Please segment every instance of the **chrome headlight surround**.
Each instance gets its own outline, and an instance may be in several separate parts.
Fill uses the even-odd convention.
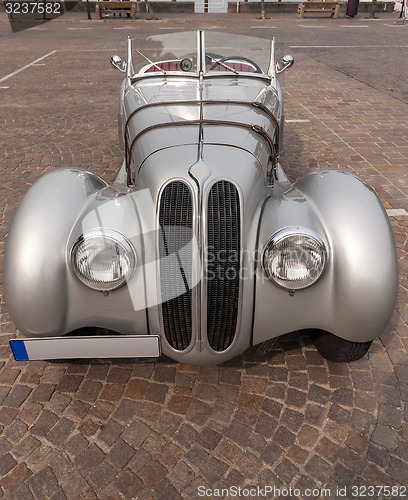
[[[106,292],[115,290],[123,286],[130,277],[137,264],[137,260],[135,252],[129,241],[121,234],[111,229],[97,228],[85,232],[76,240],[71,249],[71,264],[74,271],[79,280],[90,288],[97,291]]]
[[[268,241],[264,247],[262,257],[262,265],[265,273],[270,280],[280,287],[289,290],[301,290],[310,287],[320,279],[324,272],[327,259],[327,253],[325,245],[320,236],[308,229],[300,227],[289,227],[275,233]]]

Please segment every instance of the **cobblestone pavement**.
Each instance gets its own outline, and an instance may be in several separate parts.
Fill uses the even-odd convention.
[[[102,361],[52,363],[44,362],[17,363],[11,356],[8,341],[17,334],[2,297],[1,302],[0,371],[0,499],[156,499],[160,500],[210,498],[211,490],[200,496],[203,489],[253,486],[282,488],[281,494],[249,491],[245,498],[297,498],[284,489],[299,488],[302,498],[366,498],[362,489],[356,497],[352,486],[408,486],[408,267],[407,244],[408,217],[391,217],[400,262],[400,291],[396,312],[382,337],[374,342],[367,358],[351,364],[332,364],[321,359],[309,338],[295,333],[254,348],[223,366],[199,368],[176,363],[164,358],[156,362]],[[1,109],[1,260],[11,218],[26,189],[44,172],[70,166],[88,168],[111,182],[122,160],[115,125],[119,75],[106,64],[112,52],[124,51],[125,36],[104,24],[93,32],[68,30],[72,25],[61,23],[54,30],[25,32],[6,39],[14,48],[3,57],[0,78],[55,50],[50,56],[0,83]],[[387,209],[408,209],[408,105],[301,53],[294,67],[282,77],[286,98],[286,146],[282,162],[293,180],[308,171],[326,167],[351,169],[373,185]],[[393,489],[392,498],[405,498],[408,491]],[[306,497],[307,489],[324,488],[328,491]],[[148,28],[140,24],[137,36],[144,38]],[[370,498],[387,498],[378,488]],[[77,29],[96,25],[83,23]]]

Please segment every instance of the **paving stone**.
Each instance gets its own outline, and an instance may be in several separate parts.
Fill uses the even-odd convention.
[[[150,427],[142,422],[138,421],[130,424],[123,433],[121,438],[134,447],[140,447],[147,438],[151,432]],[[107,437],[108,441],[107,445],[111,441],[115,442],[117,438],[113,439],[113,438],[117,433],[117,437],[121,434],[119,433],[120,429],[114,421],[112,423],[107,432],[109,437],[110,428],[112,430],[113,434],[112,438]],[[105,437],[106,433],[104,433],[102,437]]]
[[[210,484],[214,485],[218,484],[221,478],[225,473],[228,469],[228,465],[224,463],[224,462],[213,457],[209,456],[206,460],[202,465],[200,469],[200,472],[203,476]]]
[[[290,484],[293,479],[299,471],[298,467],[297,467],[288,460],[284,459],[276,468],[276,473],[278,477],[282,480],[284,484]],[[246,469],[241,469],[244,470]]]
[[[148,462],[140,473],[140,477],[141,477],[145,486],[149,488],[154,487],[154,485],[158,483],[167,473],[167,469],[161,464],[154,459],[153,459]]]
[[[271,466],[282,456],[284,452],[283,449],[274,443],[270,443],[265,449],[261,455],[261,459],[267,464],[271,465]]]
[[[174,437],[180,444],[182,446],[186,448],[188,448],[195,442],[198,435],[198,433],[193,427],[188,424],[182,424]]]
[[[5,426],[10,425],[13,421],[18,413],[18,410],[13,408],[9,408],[3,407],[4,408],[0,408],[0,424],[4,425]]]
[[[113,481],[117,474],[117,471],[110,464],[105,461],[103,461],[92,470],[88,477],[91,483],[93,484],[94,488],[99,489],[103,488],[107,485]]]
[[[63,419],[59,420],[49,433],[46,436],[48,440],[52,443],[57,446],[61,446],[66,441],[76,425],[73,422],[66,418],[61,418]]]
[[[356,452],[361,453],[364,451],[367,446],[367,438],[366,438],[356,431],[352,430],[347,438],[346,443],[349,447],[356,451]]]
[[[19,443],[27,431],[27,425],[19,419],[15,419],[3,432],[3,436],[9,441],[13,443]]]
[[[20,407],[30,394],[33,391],[30,387],[22,385],[15,385],[4,400],[2,405],[10,407],[15,408]]]
[[[39,417],[34,424],[31,432],[36,435],[45,436],[52,428],[58,421],[58,417],[52,412],[46,410],[41,413]]]
[[[180,500],[183,498],[182,496],[166,478],[163,478],[154,488],[158,498],[165,498],[169,500]]]
[[[398,432],[391,428],[383,425],[377,425],[377,426],[372,435],[372,441],[377,444],[384,447],[388,450],[395,450],[398,444],[399,437]]]
[[[314,456],[305,466],[305,471],[309,473],[315,480],[319,480],[322,484],[326,483],[332,471],[332,467],[324,460],[317,456]]]
[[[88,419],[84,421],[78,426],[78,429],[84,436],[89,437],[94,435],[98,431],[100,426],[95,422],[89,419]]]
[[[49,401],[55,389],[55,385],[51,384],[47,384],[43,383],[44,384],[39,384],[33,391],[31,396],[31,400],[37,402],[42,402]]]
[[[172,472],[168,474],[168,478],[171,484],[175,487],[176,491],[182,491],[193,479],[195,475],[193,471],[188,465],[183,462],[179,462],[176,468]]]
[[[105,400],[112,402],[118,401],[121,397],[123,393],[125,390],[125,386],[120,384],[106,384],[103,389],[100,395],[100,399]]]
[[[140,402],[138,411],[137,415],[142,419],[147,420],[152,423],[156,424],[160,417],[162,413],[162,409],[160,405],[146,400]]]
[[[322,404],[326,404],[329,400],[331,392],[325,388],[314,384],[310,387],[308,395],[308,399],[316,402]]]
[[[235,444],[227,438],[223,438],[216,449],[218,456],[225,458],[228,462],[233,462],[240,452],[240,448]],[[207,454],[204,455],[201,451],[201,457],[207,458],[206,457]],[[194,464],[198,466],[200,464]]]
[[[69,396],[64,394],[58,393],[54,393],[52,396],[47,408],[55,413],[61,413],[61,415],[71,402],[72,400],[73,399]]]
[[[3,477],[11,471],[17,464],[17,463],[14,459],[10,453],[6,453],[6,454],[0,457],[0,476]]]
[[[76,399],[73,399],[71,403],[69,405],[66,410],[66,415],[74,418],[75,419],[81,419],[85,418],[88,414],[94,407],[87,403],[85,403]]]
[[[9,500],[22,500],[20,499],[29,500],[34,499],[34,497],[32,493],[29,489],[28,485],[24,483],[20,485],[17,489],[7,494]]]
[[[171,443],[167,443],[166,445],[160,454],[160,462],[168,469],[176,464],[181,456],[183,456],[183,450],[179,447]]]
[[[144,380],[132,380],[128,385],[125,394],[126,397],[135,400],[139,400],[143,398],[149,386],[148,382]]]
[[[60,489],[58,482],[51,468],[47,467],[35,475],[29,480],[29,484],[35,498],[50,498],[57,493]]]
[[[78,468],[81,473],[86,475],[90,473],[105,457],[105,455],[100,448],[95,445],[91,443],[89,446],[76,457],[75,462]]]
[[[176,368],[158,364],[155,368],[154,371],[154,380],[158,382],[167,383],[173,383],[175,382],[176,372]]]
[[[210,417],[212,413],[212,407],[202,401],[192,400],[190,402],[186,401],[184,408],[188,405],[188,409],[186,413],[186,418],[191,422],[197,425],[204,425]],[[181,411],[176,411],[176,413],[181,413]],[[169,404],[170,407],[171,400]],[[181,403],[183,405],[185,404]]]
[[[88,445],[88,441],[82,434],[78,433],[72,437],[66,442],[65,446],[65,450],[74,458],[78,456]]]
[[[215,449],[220,442],[223,436],[219,433],[207,427],[206,426],[200,434],[197,439],[197,443],[207,450],[211,450]]]
[[[278,420],[271,416],[264,413],[260,413],[257,422],[255,426],[255,431],[263,437],[267,439],[270,438],[275,430],[278,426]],[[235,440],[239,443],[245,435],[245,433],[240,437],[238,429],[238,435]]]
[[[340,455],[341,451],[341,447],[338,444],[334,443],[325,437],[324,436],[317,445],[315,449],[320,456],[324,459],[330,463],[335,463]]]
[[[40,441],[31,436],[28,436],[23,439],[15,446],[13,448],[13,456],[20,460],[23,460],[27,457],[40,445]]]
[[[124,431],[124,427],[118,423],[111,419],[105,424],[101,426],[100,431],[98,435],[98,439],[99,439],[109,446],[111,446],[116,440]]]
[[[56,389],[60,392],[75,393],[80,385],[83,379],[84,378],[78,375],[64,375],[58,385]]]
[[[103,409],[103,414],[102,414],[105,418],[114,412],[114,417],[121,422],[131,422],[134,416],[134,415],[138,413],[140,407],[139,403],[131,400],[123,399],[118,405],[114,405],[109,402],[109,406],[105,406]]]
[[[101,382],[96,381],[92,380],[85,380],[82,384],[80,389],[78,393],[78,397],[82,401],[88,402],[92,402],[96,401],[100,392],[101,392],[102,386]]]
[[[236,443],[241,446],[245,446],[251,432],[250,428],[241,423],[236,420],[233,420],[230,425],[226,435],[230,440]]]
[[[373,444],[370,444],[367,451],[367,458],[370,462],[379,466],[385,469],[389,465],[390,457],[389,452]]]
[[[90,366],[85,378],[89,379],[101,381],[105,381],[110,367],[109,366],[108,364],[96,364]]]

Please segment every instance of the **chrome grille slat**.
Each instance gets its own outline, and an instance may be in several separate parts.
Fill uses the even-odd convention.
[[[207,270],[207,334],[210,345],[216,351],[222,351],[228,348],[234,339],[238,315],[240,260],[240,203],[238,191],[232,183],[225,181],[219,181],[211,188],[208,200],[207,234],[210,257]]]
[[[159,214],[159,223],[161,228],[159,245],[160,265],[160,285],[161,289],[163,325],[166,338],[170,345],[177,350],[184,350],[190,345],[192,334],[191,305],[192,293],[189,286],[191,282],[192,266],[192,247],[190,243],[192,236],[193,212],[192,197],[189,187],[181,181],[175,181],[168,184],[163,190],[160,201]]]

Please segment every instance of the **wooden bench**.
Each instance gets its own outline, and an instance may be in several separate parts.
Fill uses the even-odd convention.
[[[115,14],[123,12],[130,13],[132,19],[136,19],[136,2],[130,1],[96,1],[96,11],[97,19],[101,19],[103,14],[111,12]]]
[[[330,13],[331,17],[338,18],[340,9],[340,6],[338,2],[326,1],[319,1],[309,0],[311,1],[302,2],[298,4],[297,17],[300,18],[304,18],[304,12],[323,13]]]

